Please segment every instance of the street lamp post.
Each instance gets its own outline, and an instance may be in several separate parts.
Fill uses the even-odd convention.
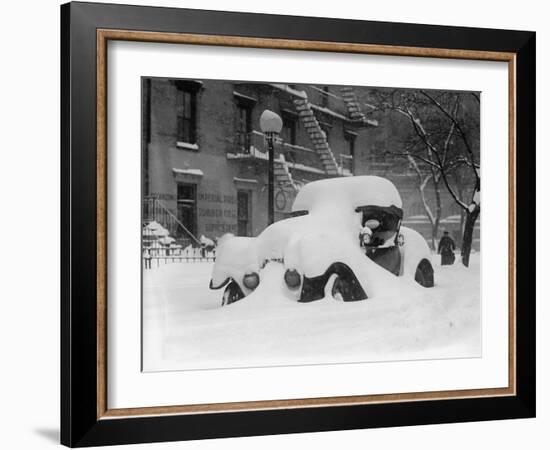
[[[282,128],[282,120],[279,115],[269,110],[265,110],[260,117],[260,127],[266,138],[268,145],[269,162],[268,163],[268,226],[274,222],[274,142],[276,138],[280,133]]]

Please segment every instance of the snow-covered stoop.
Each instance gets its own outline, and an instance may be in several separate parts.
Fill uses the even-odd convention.
[[[274,173],[277,184],[283,187],[289,186],[296,192],[298,192],[298,188],[293,178],[285,158],[284,155],[281,154],[278,159],[274,159]]]
[[[308,133],[312,143],[321,160],[323,167],[327,174],[337,176],[340,170],[337,162],[332,151],[331,150],[326,138],[326,135],[321,128],[319,123],[307,99],[295,98],[293,101],[302,122]]]
[[[353,87],[349,86],[341,86],[340,90],[350,118],[354,121],[364,122],[367,119],[362,111],[358,101]]]

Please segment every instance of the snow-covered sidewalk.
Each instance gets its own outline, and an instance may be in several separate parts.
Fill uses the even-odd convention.
[[[479,253],[472,256],[470,269],[463,267],[458,261],[452,266],[441,267],[436,257],[436,288],[403,291],[402,295],[382,296],[359,302],[342,303],[328,298],[315,302],[302,304],[290,299],[285,292],[282,264],[272,263],[266,266],[260,285],[253,295],[226,307],[221,307],[222,290],[214,291],[207,288],[213,263],[176,263],[143,272],[143,341],[144,371],[152,371],[362,362],[420,359],[479,357],[481,352]]]

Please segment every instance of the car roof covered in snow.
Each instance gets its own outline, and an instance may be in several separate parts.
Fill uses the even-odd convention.
[[[388,179],[376,176],[354,176],[352,177],[344,177],[325,179],[312,182],[307,184],[301,189],[297,195],[292,208],[292,212],[305,211],[310,211],[318,205],[326,205],[333,202],[346,203],[354,210],[359,207],[368,206],[394,207],[402,208],[402,201],[398,191],[393,183]]]

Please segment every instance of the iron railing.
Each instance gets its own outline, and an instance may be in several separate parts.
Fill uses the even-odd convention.
[[[142,216],[143,221],[142,236],[142,245],[143,263],[145,268],[158,267],[161,263],[211,261],[215,261],[215,249],[206,251],[206,246],[201,244],[200,240],[195,236],[159,198],[153,196],[144,198]],[[169,236],[162,236],[146,227],[153,222],[160,224],[167,232]]]
[[[192,247],[181,248],[181,246],[174,246],[170,247],[159,247],[153,250],[150,248],[145,250],[143,256],[143,266],[146,270],[170,263],[187,263],[210,262],[214,262],[216,258],[216,250],[214,249],[209,251],[204,248]]]
[[[284,141],[279,137],[275,141],[275,158],[278,159],[280,154],[284,155],[287,162],[322,170],[323,166],[316,151],[312,149],[298,145],[291,144]],[[249,155],[258,157],[262,159],[267,159],[268,155],[268,148],[265,136],[263,133],[254,130],[248,133],[237,132],[235,140],[236,144],[234,151],[239,154]]]

